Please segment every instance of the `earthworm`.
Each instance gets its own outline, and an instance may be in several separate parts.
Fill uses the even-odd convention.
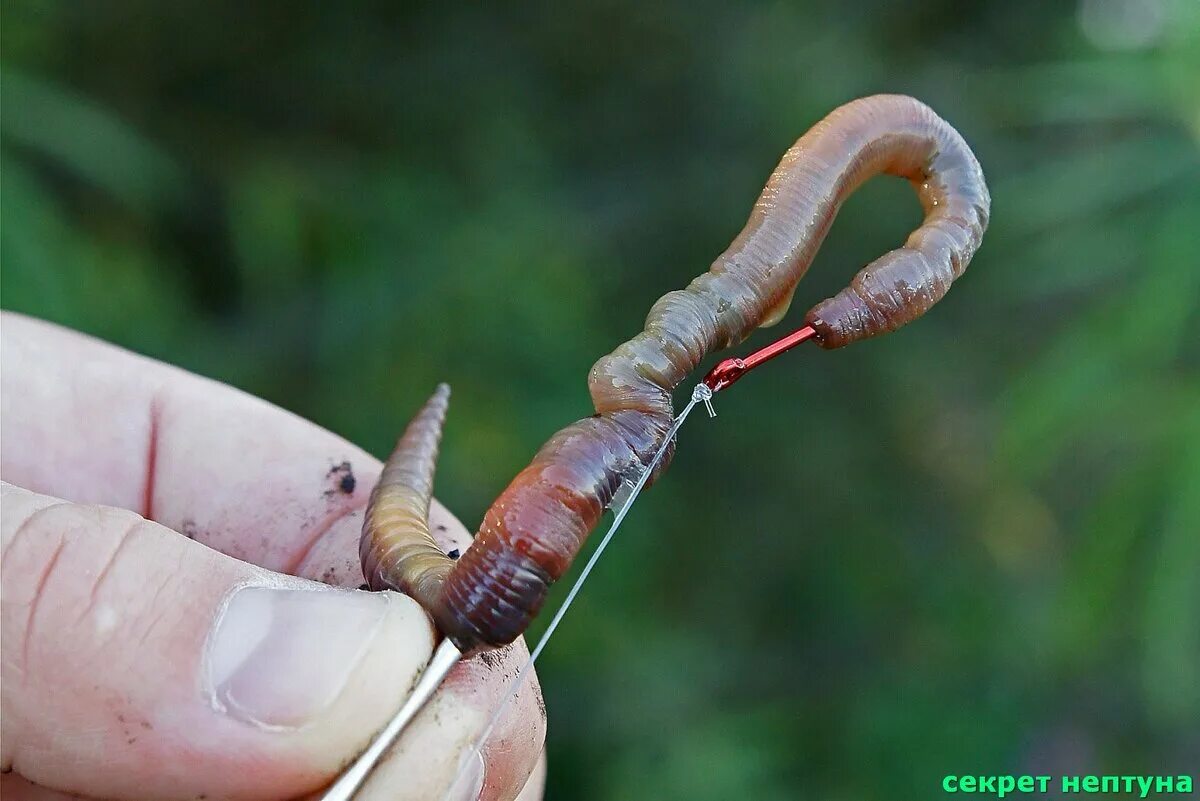
[[[623,482],[641,470],[662,443],[673,417],[670,392],[711,352],[742,342],[756,327],[774,324],[783,316],[842,203],[862,182],[879,173],[899,176],[912,182],[925,212],[924,221],[901,246],[862,268],[847,288],[812,308],[805,317],[823,348],[835,348],[896,329],[922,315],[943,296],[979,247],[988,219],[990,199],[979,164],[960,134],[925,105],[909,97],[880,95],[851,101],[820,121],[789,149],[765,186],[744,229],[707,271],[681,290],[668,293],[652,306],[643,331],[594,364],[587,379],[596,413],[555,433],[488,509],[474,543],[456,563],[435,548],[426,521],[434,462],[447,395],[441,388],[407,429],[384,471],[366,517],[361,551],[367,582],[372,589],[395,588],[411,594],[430,613],[444,634],[465,652],[506,645],[520,635],[540,609],[550,584],[563,574]]]
[[[363,536],[360,540],[360,555],[368,587],[390,586],[419,599],[434,598],[453,563],[436,545],[429,531],[428,516],[432,493],[433,474],[450,394],[447,384],[441,384],[409,424],[384,468],[366,507]]]

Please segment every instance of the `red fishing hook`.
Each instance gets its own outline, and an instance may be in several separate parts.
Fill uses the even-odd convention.
[[[729,358],[720,362],[703,378],[702,383],[715,393],[727,388],[756,367],[816,336],[817,331],[811,326],[806,326],[758,350],[743,358]]]

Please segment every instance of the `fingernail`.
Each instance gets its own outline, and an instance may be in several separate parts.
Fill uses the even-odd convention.
[[[215,624],[208,646],[206,688],[216,706],[238,720],[268,726],[296,727],[304,725],[337,699],[369,647],[386,613],[387,599],[385,594],[325,589],[310,590],[249,586],[236,590]]]

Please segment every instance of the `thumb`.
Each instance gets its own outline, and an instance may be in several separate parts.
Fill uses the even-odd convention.
[[[123,509],[69,504],[4,484],[2,488],[3,768],[55,789],[108,798],[285,798],[309,792],[328,782],[397,708],[435,643],[429,622],[414,602],[400,595],[341,590],[265,570],[218,553]]]

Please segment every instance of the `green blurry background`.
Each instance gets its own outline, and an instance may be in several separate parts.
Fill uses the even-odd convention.
[[[543,660],[552,799],[933,798],[945,773],[1182,773],[1200,766],[1200,6],[1191,0],[773,2],[734,8],[703,2],[545,2],[505,12],[466,7],[209,2],[3,2],[2,305],[60,322],[242,387],[319,422],[380,455],[438,379],[456,389],[436,491],[469,527],[551,431],[590,412],[584,376],[594,360],[637,330],[652,301],[702,271],[740,229],[765,178],[791,142],[837,104],[874,91],[908,92],[930,103],[971,141],[991,182],[994,222],[968,274],[928,317],[896,335],[835,352],[801,349],[721,397],[716,421],[694,418],[670,475],[642,502]],[[921,216],[905,183],[879,179],[846,204],[785,326],[904,236]]]

